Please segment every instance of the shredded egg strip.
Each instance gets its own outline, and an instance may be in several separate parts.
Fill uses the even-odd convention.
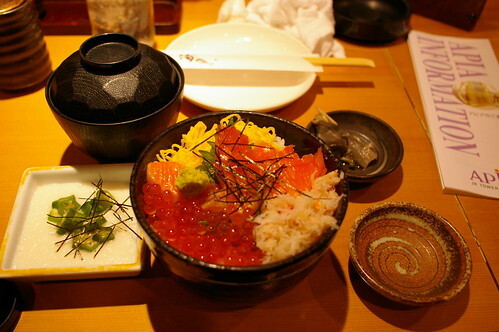
[[[202,164],[203,159],[193,152],[204,151],[208,151],[211,149],[210,142],[214,142],[218,127],[215,123],[209,131],[206,125],[200,121],[193,125],[187,133],[182,136],[181,144],[173,144],[170,149],[160,150],[156,157],[160,161],[173,161],[181,164],[185,167],[190,167],[194,168]],[[225,127],[229,124],[231,119],[235,118],[235,128],[240,131],[244,130],[244,134],[248,136],[250,142],[254,144],[260,144],[265,143],[270,145],[277,150],[281,150],[285,147],[283,140],[277,136],[273,127],[260,127],[251,122],[245,123],[239,114],[232,114],[220,120],[220,124]]]
[[[216,124],[209,130],[207,132],[207,126],[202,122],[200,121],[193,125],[187,133],[182,135],[181,144],[173,144],[170,149],[162,150],[157,155],[157,159],[160,161],[173,161],[183,165],[185,167],[190,167],[194,168],[202,164],[202,158],[193,153],[201,150],[209,151],[211,148],[208,142],[213,141],[217,128]]]
[[[240,131],[244,130],[244,134],[248,136],[250,142],[254,144],[260,144],[265,143],[270,145],[274,148],[280,151],[284,148],[283,141],[277,136],[273,127],[260,127],[256,125],[252,122],[245,123],[241,118],[240,114],[232,114],[223,119],[220,123],[223,125],[227,125],[231,118],[235,117],[237,120],[234,125],[236,129]]]

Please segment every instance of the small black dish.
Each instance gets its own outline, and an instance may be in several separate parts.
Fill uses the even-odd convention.
[[[141,191],[146,179],[146,171],[148,163],[157,160],[156,155],[159,150],[179,142],[184,134],[200,120],[209,128],[231,114],[239,114],[242,118],[259,126],[273,127],[277,135],[285,140],[287,145],[292,144],[298,154],[312,153],[323,147],[324,161],[329,172],[338,168],[338,160],[327,147],[323,146],[322,141],[301,126],[287,120],[268,114],[246,111],[222,111],[205,114],[182,121],[166,130],[149,145],[145,149],[135,164],[131,174],[130,198],[138,223],[143,230],[144,240],[159,261],[166,266],[180,282],[196,293],[221,302],[233,305],[252,305],[282,293],[291,288],[308,275],[327,251],[336,234],[338,229],[329,229],[310,247],[304,251],[286,259],[267,264],[255,266],[231,266],[208,263],[189,256],[169,245],[159,237],[147,220],[143,211],[144,203]],[[334,214],[340,228],[347,209],[348,201],[348,187],[346,179],[342,179],[335,189],[342,197]]]
[[[341,129],[347,131],[352,135],[360,135],[372,142],[378,154],[378,158],[365,168],[358,168],[352,169],[344,165],[344,171],[350,183],[371,183],[387,175],[396,169],[400,164],[403,158],[404,150],[402,142],[396,131],[385,122],[371,115],[356,111],[342,110],[329,112],[327,114],[336,121]],[[316,125],[311,122],[307,127],[313,134],[317,134]]]
[[[165,54],[137,41],[131,36],[113,33],[93,36],[88,39],[53,72],[46,85],[46,99],[56,119],[76,146],[101,162],[127,162],[134,161],[144,147],[165,129],[176,123],[183,95],[184,77],[181,67]]]
[[[409,23],[411,12],[410,6],[407,0],[335,0],[333,4],[335,21],[335,35],[356,41],[372,43],[380,43],[389,42],[408,33],[409,29]]]
[[[20,318],[23,307],[21,296],[16,286],[13,282],[4,279],[0,279],[0,331],[14,331],[17,324]]]

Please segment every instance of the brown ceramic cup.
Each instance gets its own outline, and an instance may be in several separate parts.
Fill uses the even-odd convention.
[[[0,3],[0,90],[15,91],[39,87],[43,86],[52,69],[51,63],[38,16],[38,12],[34,3],[32,0],[2,0]]]

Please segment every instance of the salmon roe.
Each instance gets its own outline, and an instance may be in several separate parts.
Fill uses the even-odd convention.
[[[227,211],[227,207],[218,210],[202,207],[202,201],[194,199],[175,198],[174,194],[168,190],[162,191],[158,184],[147,183],[142,186],[144,203],[143,210],[146,214],[148,223],[153,227],[159,236],[174,248],[192,257],[211,263],[234,266],[243,266],[260,265],[264,254],[256,245],[253,236],[253,223],[249,221],[252,211],[248,210],[237,211],[237,217]]]

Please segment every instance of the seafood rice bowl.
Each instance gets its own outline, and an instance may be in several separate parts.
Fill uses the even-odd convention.
[[[239,111],[211,113],[188,119],[169,128],[153,141],[142,153],[132,171],[130,196],[137,219],[145,234],[145,240],[154,255],[184,284],[212,298],[233,301],[243,300],[249,304],[275,295],[290,288],[307,275],[327,250],[345,215],[348,202],[347,185],[337,159],[319,139],[304,128],[286,120],[267,114]]]

